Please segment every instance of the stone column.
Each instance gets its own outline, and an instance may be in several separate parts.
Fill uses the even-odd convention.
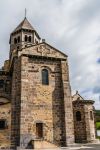
[[[72,102],[71,93],[71,89],[69,79],[69,74],[68,65],[67,61],[61,61],[62,73],[62,77],[63,91],[64,101],[65,117],[65,126],[66,132],[65,130],[66,134],[66,146],[67,146],[74,143],[74,132],[73,117],[73,113]]]

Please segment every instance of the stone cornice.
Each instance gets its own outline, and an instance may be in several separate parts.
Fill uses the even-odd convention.
[[[73,104],[77,103],[88,104],[94,104],[94,101],[92,100],[77,100],[73,101]]]
[[[29,54],[23,54],[20,56],[23,56],[31,58],[36,58],[40,59],[53,60],[66,61],[66,59],[62,58],[57,58],[44,56],[33,55]]]

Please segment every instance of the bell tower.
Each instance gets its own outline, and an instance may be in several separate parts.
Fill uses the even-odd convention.
[[[26,15],[24,19],[15,29],[15,30],[11,33],[9,42],[10,46],[10,58],[11,56],[13,51],[16,50],[21,50],[23,48],[33,45],[40,43],[41,38],[40,37],[36,30],[35,30],[29,22],[27,18],[26,19]]]

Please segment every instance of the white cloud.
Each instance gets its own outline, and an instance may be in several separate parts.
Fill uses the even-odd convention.
[[[9,45],[8,43],[9,39],[9,35],[12,31],[20,22],[24,17],[24,9],[27,8],[27,15],[30,21],[37,30],[42,38],[46,38],[46,41],[64,52],[69,55],[70,72],[71,84],[73,90],[79,90],[85,97],[96,100],[95,107],[100,108],[98,104],[98,98],[100,93],[93,93],[93,88],[100,87],[99,83],[100,69],[98,62],[97,64],[97,59],[100,58],[100,45],[99,47],[100,39],[100,10],[99,8],[100,4],[100,0],[43,0],[4,0],[0,2],[0,39],[0,67],[3,63],[4,59],[8,59],[9,49]]]

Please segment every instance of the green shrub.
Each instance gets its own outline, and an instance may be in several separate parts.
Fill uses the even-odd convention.
[[[100,122],[96,122],[96,129],[99,130],[100,130]]]
[[[100,117],[100,110],[95,110],[96,115],[99,115]]]
[[[96,136],[98,137],[96,138],[100,140],[100,136]]]

